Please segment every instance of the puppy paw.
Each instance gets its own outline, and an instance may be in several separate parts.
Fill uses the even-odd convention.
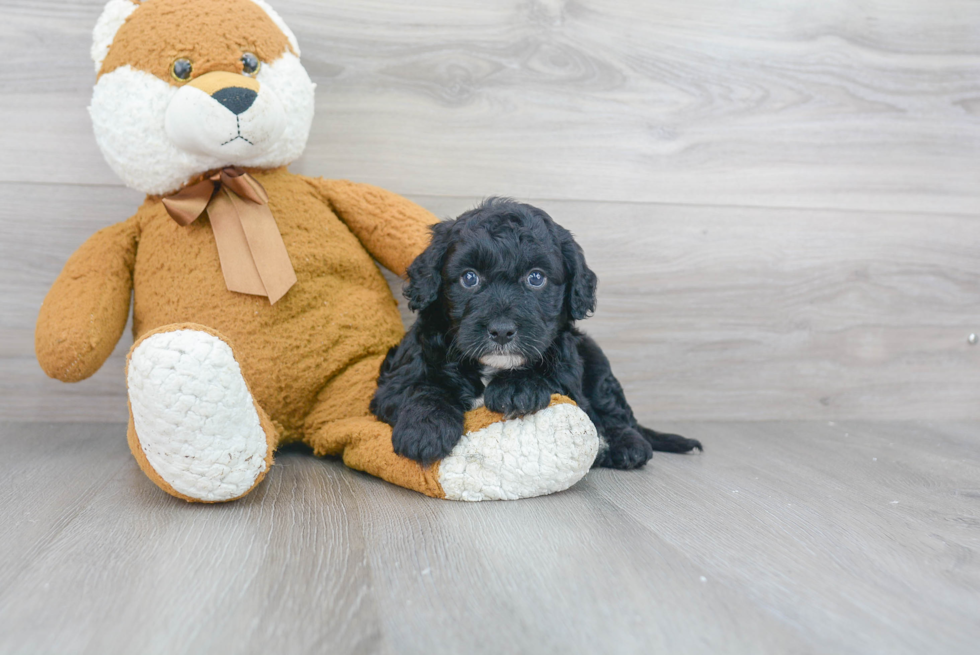
[[[552,392],[548,385],[542,381],[532,378],[504,378],[498,375],[486,388],[484,394],[484,404],[489,410],[503,414],[507,419],[534,413],[549,406]]]
[[[447,405],[435,404],[426,404],[403,408],[392,430],[392,443],[395,453],[426,465],[442,459],[449,455],[462,436],[464,421],[463,412]]]
[[[593,467],[604,467],[625,470],[640,468],[646,464],[652,457],[653,449],[648,441],[639,434],[631,431],[617,436],[615,439],[609,439],[606,450],[601,450]]]

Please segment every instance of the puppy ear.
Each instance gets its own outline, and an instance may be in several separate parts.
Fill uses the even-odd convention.
[[[575,320],[581,320],[592,314],[596,307],[596,297],[597,277],[591,269],[587,266],[582,249],[575,241],[571,233],[560,227],[561,250],[564,261],[567,278],[566,283],[566,299],[571,317]]]
[[[442,270],[444,259],[450,244],[450,233],[454,221],[444,221],[431,226],[432,239],[429,245],[412,263],[407,270],[409,282],[403,293],[408,300],[409,308],[414,311],[422,311],[438,298],[442,283]]]

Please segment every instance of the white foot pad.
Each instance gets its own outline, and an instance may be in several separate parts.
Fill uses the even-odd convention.
[[[564,490],[576,483],[588,472],[597,455],[599,440],[595,428],[585,413],[574,404],[558,404],[526,417],[494,424],[464,436],[449,456],[439,464],[439,481],[448,499],[470,501],[516,499],[548,494]]]
[[[208,333],[194,330],[180,330],[152,335],[141,342],[131,355],[127,378],[135,429],[142,449],[154,470],[179,493],[202,501],[228,501],[243,495],[253,487],[257,478],[266,469],[267,441],[251,396],[230,347],[222,340]]]

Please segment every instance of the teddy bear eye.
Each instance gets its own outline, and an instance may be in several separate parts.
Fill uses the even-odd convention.
[[[241,59],[243,74],[250,76],[254,76],[259,70],[261,66],[261,63],[254,53],[247,52],[242,55]]]
[[[526,280],[528,285],[533,288],[539,288],[543,287],[547,280],[547,279],[543,272],[539,270],[532,270],[527,276]]]
[[[193,68],[191,61],[185,58],[178,58],[171,64],[171,74],[173,78],[179,81],[187,81],[191,76]]]
[[[477,286],[480,281],[479,275],[475,271],[469,270],[463,273],[460,278],[460,283],[464,288],[471,289]]]

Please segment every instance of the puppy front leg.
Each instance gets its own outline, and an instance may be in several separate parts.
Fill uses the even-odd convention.
[[[497,374],[490,382],[484,391],[484,404],[489,410],[503,414],[507,419],[532,413],[545,408],[550,404],[552,394],[564,393],[557,383],[528,369],[518,369]]]
[[[413,394],[401,409],[392,430],[392,443],[394,451],[398,454],[427,465],[444,458],[449,455],[462,436],[464,424],[464,413],[462,408],[456,405],[435,390],[423,389]]]
[[[430,365],[424,349],[424,335],[420,334],[417,322],[400,344],[390,350],[380,368],[377,388],[369,409],[376,417],[392,426],[392,447],[397,454],[427,465],[448,456],[462,435],[464,424],[464,404],[455,392],[433,381],[442,379],[439,370]]]

